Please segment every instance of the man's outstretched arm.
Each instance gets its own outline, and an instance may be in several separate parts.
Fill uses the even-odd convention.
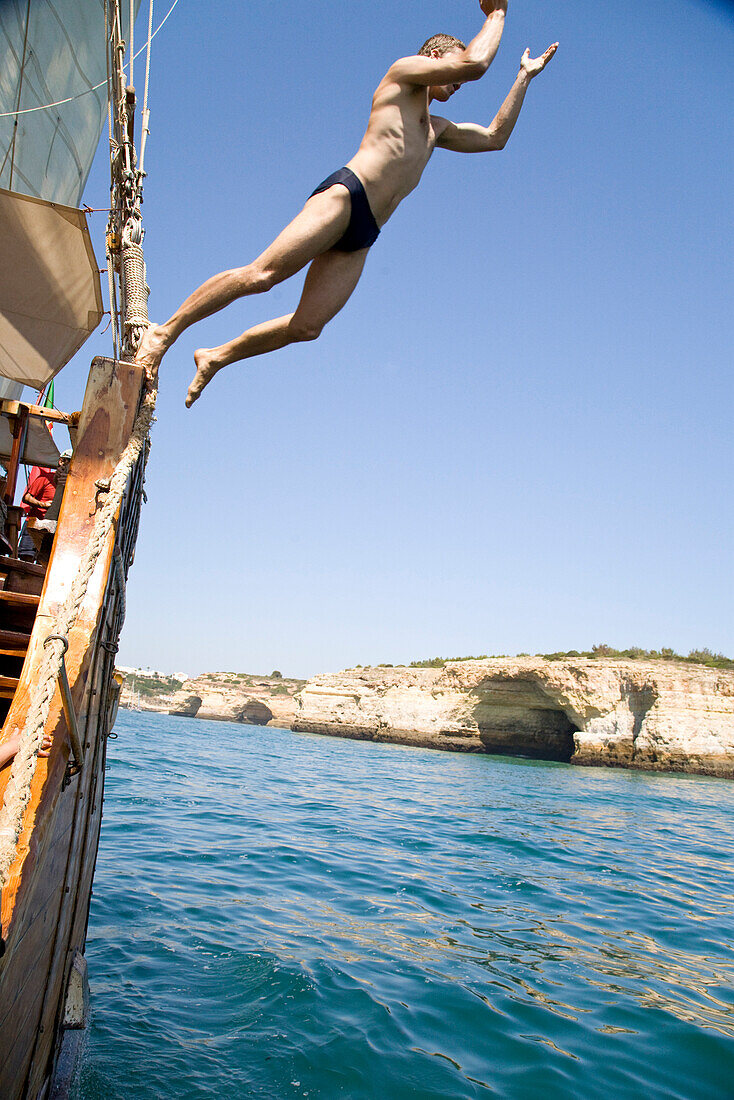
[[[542,71],[554,55],[558,47],[556,42],[539,58],[531,60],[528,49],[524,53],[518,75],[508,95],[491,124],[487,127],[469,123],[456,124],[434,115],[433,122],[437,137],[436,146],[454,151],[470,153],[503,149],[513,130],[521,110],[527,89],[532,79]]]
[[[479,0],[480,6],[486,17],[484,25],[479,33],[464,50],[453,51],[441,57],[429,57],[417,55],[400,59],[391,66],[387,76],[399,83],[427,86],[445,85],[476,80],[483,76],[494,59],[502,37],[508,0]]]

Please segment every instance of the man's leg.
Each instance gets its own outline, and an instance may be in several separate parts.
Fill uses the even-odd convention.
[[[24,524],[18,546],[18,558],[25,561],[35,562],[36,556],[36,547],[27,524]]]
[[[351,217],[351,198],[345,186],[337,184],[308,200],[303,209],[264,252],[251,264],[215,275],[193,292],[165,324],[150,326],[145,333],[135,359],[150,371],[155,373],[163,355],[185,329],[243,296],[264,292],[296,273],[317,256],[331,248],[345,232]]]
[[[294,342],[317,339],[324,327],[344,306],[358,283],[367,257],[368,249],[349,253],[332,250],[314,259],[309,269],[300,301],[295,313],[255,326],[231,342],[212,349],[200,349],[195,352],[197,372],[188,390],[186,404],[189,408],[198,398],[205,387],[218,371],[231,363],[276,350]]]

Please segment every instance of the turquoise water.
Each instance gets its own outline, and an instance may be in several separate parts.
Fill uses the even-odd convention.
[[[468,1097],[555,1098],[713,1098],[734,1096],[734,785],[720,780],[590,769],[505,758],[457,755],[138,713],[121,713],[111,744],[103,832],[91,913],[88,951],[94,1015],[74,1098],[346,1098],[377,1100]]]

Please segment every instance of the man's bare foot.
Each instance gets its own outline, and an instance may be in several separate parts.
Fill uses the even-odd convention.
[[[166,336],[164,326],[151,323],[144,333],[135,356],[135,362],[139,363],[144,366],[149,377],[154,379],[157,375],[159,365],[169,345]]]
[[[211,349],[202,348],[195,351],[194,355],[197,371],[192,382],[189,387],[185,401],[186,407],[190,408],[199,397],[204,389],[220,368],[211,356]]]

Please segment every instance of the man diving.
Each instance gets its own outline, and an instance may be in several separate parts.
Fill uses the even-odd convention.
[[[479,0],[486,19],[481,30],[468,46],[452,36],[441,34],[429,38],[417,55],[399,59],[391,66],[374,93],[367,130],[354,157],[315,190],[299,214],[258,258],[246,266],[216,274],[191,294],[167,322],[147,328],[135,359],[154,375],[164,354],[185,329],[243,296],[264,292],[310,265],[296,312],[252,327],[234,340],[215,348],[201,348],[194,353],[197,370],[185,399],[189,408],[218,371],[229,364],[282,348],[294,342],[317,339],[325,325],[343,308],[359,281],[370,248],[401,201],[416,187],[435,147],[468,153],[502,150],[513,130],[531,80],[543,70],[557,50],[557,42],[534,60],[526,49],[515,83],[490,126],[467,123],[456,124],[428,112],[431,101],[447,102],[463,84],[483,76],[497,53],[504,27],[508,0]]]

